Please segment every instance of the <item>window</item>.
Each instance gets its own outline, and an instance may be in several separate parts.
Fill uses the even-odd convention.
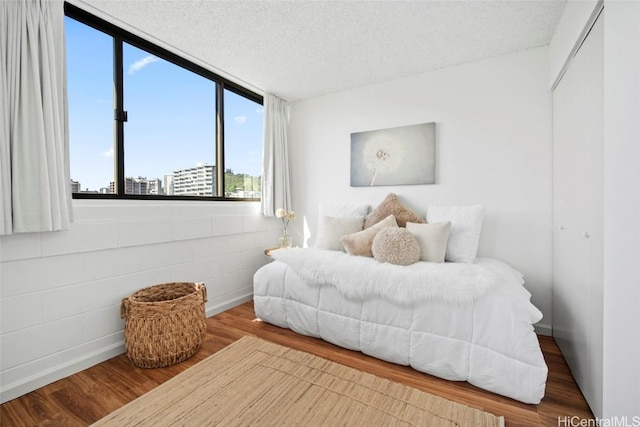
[[[65,24],[67,55],[67,70],[68,106],[70,115],[69,138],[70,169],[72,180],[75,180],[74,192],[107,190],[110,182],[114,181],[114,145],[113,66],[113,38],[76,21],[66,18]]]
[[[226,197],[260,198],[261,188],[260,176],[262,164],[262,147],[252,141],[262,141],[262,119],[263,109],[262,105],[233,92],[225,89],[224,94],[225,115],[224,126],[226,143],[224,147],[225,167],[225,184],[224,189]]]
[[[205,69],[87,13],[72,5],[65,4],[71,176],[74,198],[119,198],[248,200],[260,198],[262,146],[262,97]]]

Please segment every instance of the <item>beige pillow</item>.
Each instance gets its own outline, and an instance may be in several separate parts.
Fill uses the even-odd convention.
[[[350,217],[348,218],[359,217],[364,218],[368,214],[370,206],[361,204],[354,204],[335,202],[323,202],[318,204],[318,210],[316,234],[313,236],[312,245],[316,248],[320,238],[324,233],[324,225],[322,218],[326,216],[337,218]]]
[[[414,235],[420,244],[421,250],[421,261],[441,263],[445,261],[445,255],[451,228],[451,222],[442,222],[440,223],[430,223],[426,224],[406,223],[406,229]]]
[[[426,215],[427,219],[430,223],[434,223],[448,221],[452,224],[445,257],[446,261],[452,262],[473,263],[477,255],[481,233],[484,213],[484,208],[481,204],[471,206],[430,206],[427,211]]]
[[[372,246],[372,251],[375,259],[379,261],[399,265],[409,265],[420,261],[421,249],[416,237],[404,228],[397,228],[389,227],[380,231],[375,237]]]
[[[374,238],[378,232],[387,227],[398,227],[395,217],[392,215],[389,216],[367,229],[351,234],[343,236],[340,239],[347,253],[354,255],[369,257],[374,257],[371,248]]]
[[[345,251],[340,239],[342,236],[354,233],[362,230],[364,218],[362,217],[349,217],[341,218],[325,216],[320,219],[322,222],[322,227],[323,233],[319,235],[315,246],[316,248],[340,251]]]
[[[394,215],[395,218],[399,227],[405,227],[407,222],[420,223],[425,223],[426,221],[418,217],[412,212],[400,204],[395,193],[389,193],[385,199],[365,218],[364,229],[368,228],[379,222],[390,215]]]

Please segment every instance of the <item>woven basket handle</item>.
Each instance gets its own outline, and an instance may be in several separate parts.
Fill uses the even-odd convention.
[[[120,313],[120,318],[125,320],[128,316],[129,312],[129,298],[127,297],[128,298],[123,298],[121,302]]]
[[[196,290],[202,292],[203,301],[205,304],[208,300],[207,293],[207,289],[205,284],[203,283],[196,283]]]

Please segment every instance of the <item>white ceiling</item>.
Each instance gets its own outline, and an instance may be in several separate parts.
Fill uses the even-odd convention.
[[[87,4],[99,10],[102,17],[110,16],[180,51],[188,53],[210,67],[264,92],[270,92],[290,101],[312,97],[424,72],[440,68],[545,45],[549,43],[567,0],[501,1],[470,0],[466,1],[346,1],[309,1],[129,0],[75,0],[80,7]]]

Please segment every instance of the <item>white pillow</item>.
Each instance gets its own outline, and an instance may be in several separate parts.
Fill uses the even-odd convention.
[[[318,209],[319,217],[326,216],[331,216],[339,218],[346,217],[365,217],[368,213],[370,206],[365,204],[351,204],[332,202],[327,202],[323,203],[320,203]]]
[[[421,261],[441,263],[445,261],[445,257],[451,226],[451,222],[431,223],[421,224],[406,222],[406,229],[414,235],[420,244],[421,250]]]
[[[324,225],[322,218],[326,216],[337,218],[352,217],[366,217],[369,210],[369,205],[363,204],[352,204],[332,202],[326,202],[318,204],[318,224],[315,236],[315,242],[314,247],[317,247],[317,243],[322,235],[324,234]]]
[[[326,249],[340,251],[344,251],[343,245],[340,239],[343,236],[355,233],[362,230],[364,222],[364,217],[352,217],[338,218],[329,216],[325,216],[320,219],[322,225],[323,233],[318,236],[315,247],[321,249]]]
[[[473,206],[464,206],[460,207],[454,206],[449,207],[439,206],[432,206],[428,208],[426,217],[428,223],[446,222],[447,221],[451,222],[451,229],[445,256],[446,261],[454,262],[473,263],[476,257],[479,243],[483,219],[484,209],[483,205],[475,205]]]

